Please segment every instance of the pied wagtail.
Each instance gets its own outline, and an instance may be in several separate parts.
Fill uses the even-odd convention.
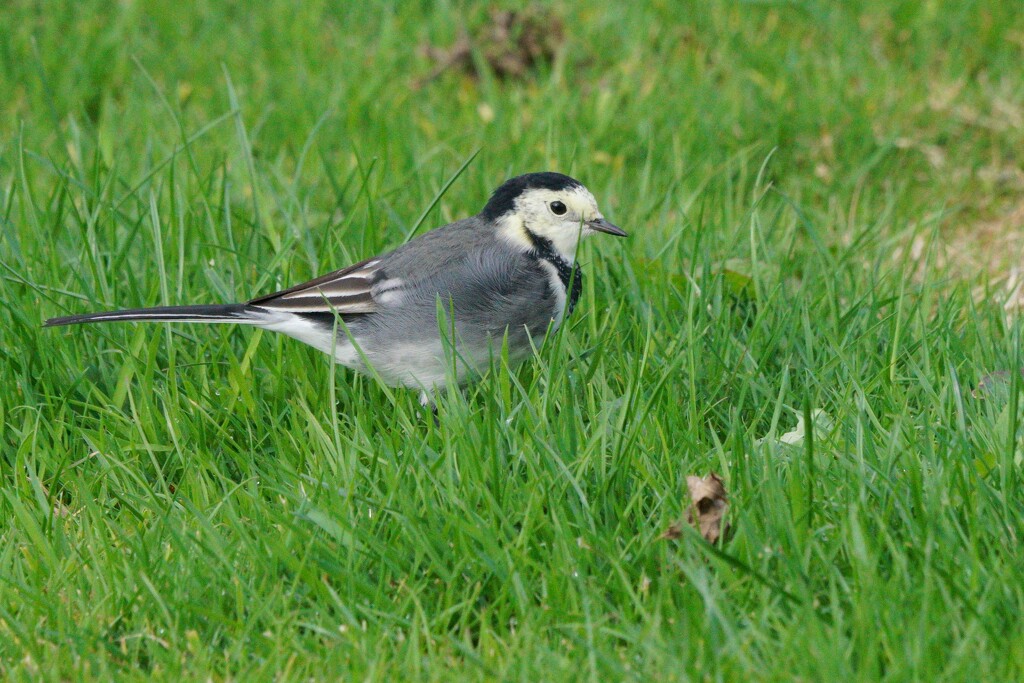
[[[236,304],[172,306],[102,312],[48,319],[45,326],[114,321],[159,321],[246,324],[285,334],[327,353],[342,365],[370,375],[367,365],[387,384],[421,390],[421,401],[427,404],[433,391],[444,389],[452,369],[450,345],[441,330],[454,331],[455,377],[461,385],[473,371],[485,366],[506,335],[510,361],[519,362],[531,353],[531,341],[556,328],[573,309],[581,292],[582,276],[574,261],[579,239],[597,231],[623,237],[627,233],[604,219],[592,194],[578,181],[560,173],[542,172],[518,176],[501,184],[478,215],[437,228],[387,253],[273,294]],[[437,311],[444,311],[440,326]]]

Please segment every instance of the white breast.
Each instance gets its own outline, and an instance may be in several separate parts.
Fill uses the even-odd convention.
[[[539,259],[540,264],[548,274],[550,285],[556,297],[555,312],[553,316],[554,324],[555,329],[559,328],[564,317],[567,297],[567,292],[559,276],[557,268],[551,263],[544,259]]]

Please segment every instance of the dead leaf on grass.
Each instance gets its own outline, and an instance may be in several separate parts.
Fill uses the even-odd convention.
[[[532,5],[520,10],[488,9],[488,20],[471,34],[464,30],[454,44],[445,49],[428,43],[421,46],[421,53],[435,64],[434,69],[425,77],[413,84],[418,89],[450,69],[457,69],[474,77],[479,77],[478,66],[472,57],[475,50],[499,79],[522,79],[539,66],[551,62],[564,41],[564,24],[561,18],[551,10],[537,5]]]
[[[713,472],[704,477],[692,475],[687,477],[687,484],[691,501],[687,514],[687,524],[696,527],[704,539],[711,543],[716,543],[721,538],[729,536],[730,528],[728,524],[723,525],[723,518],[728,508],[727,494],[722,478]],[[661,537],[667,539],[676,539],[682,536],[682,523],[671,524]]]

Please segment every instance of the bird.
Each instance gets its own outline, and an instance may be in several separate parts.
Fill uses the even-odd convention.
[[[128,321],[243,324],[285,334],[332,356],[335,362],[358,372],[379,377],[387,385],[420,391],[420,403],[433,406],[434,393],[447,389],[452,378],[461,386],[480,371],[506,342],[510,364],[518,364],[531,354],[534,343],[556,329],[575,308],[581,293],[582,274],[575,258],[580,239],[596,233],[625,237],[627,233],[604,218],[592,193],[578,179],[549,171],[523,174],[505,181],[494,191],[479,214],[431,230],[393,250],[283,290],[241,303],[169,306],[90,313],[47,319],[45,327],[105,322]]]

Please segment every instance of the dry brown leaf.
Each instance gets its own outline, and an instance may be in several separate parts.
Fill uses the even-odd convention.
[[[454,44],[447,48],[426,44],[421,47],[421,52],[436,65],[432,72],[415,84],[417,88],[436,78],[449,69],[456,68],[472,76],[479,76],[477,66],[472,57],[474,48],[478,51],[483,60],[499,79],[523,79],[540,64],[551,62],[564,40],[564,25],[562,19],[550,9],[534,5],[518,10],[503,10],[492,7],[489,11],[488,21],[470,36],[466,31],[462,32]]]
[[[721,538],[728,535],[730,529],[728,524],[723,525],[723,518],[728,507],[727,493],[722,478],[713,472],[704,477],[689,475],[687,481],[691,502],[687,515],[687,524],[696,527],[704,539],[714,544]],[[669,526],[660,538],[677,539],[683,534],[680,522]]]
[[[713,472],[702,478],[693,475],[687,476],[687,483],[692,503],[688,513],[688,523],[697,525],[702,536],[711,543],[717,542],[720,537],[728,533],[728,525],[723,528],[722,521],[728,507],[727,496],[723,481],[720,476]]]

